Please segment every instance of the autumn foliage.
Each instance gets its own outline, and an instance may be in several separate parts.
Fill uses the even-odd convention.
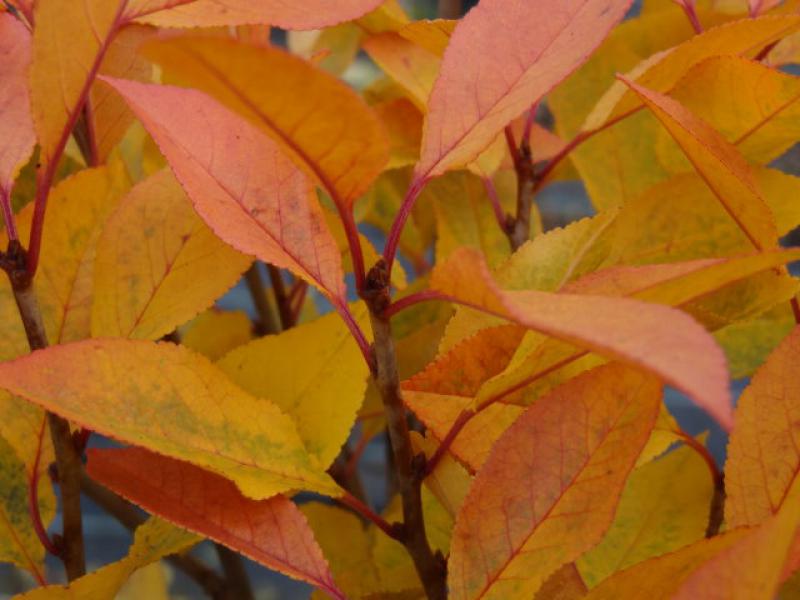
[[[241,556],[315,587],[314,597],[366,599],[761,599],[800,598],[800,283],[789,268],[800,256],[787,236],[800,226],[800,180],[785,166],[800,133],[800,12],[797,0],[646,0],[632,13],[632,0],[482,0],[458,20],[413,20],[397,0],[5,0],[0,15],[0,203],[3,215],[0,304],[0,559],[30,574],[29,599],[168,597],[160,560],[186,572],[210,598],[254,598]],[[134,533],[127,556],[87,573],[82,498],[90,498]],[[706,446],[708,436],[687,434],[664,403],[665,385],[682,394],[730,436],[723,465]],[[594,214],[554,228],[540,203],[542,192],[572,179],[582,181]],[[385,503],[371,496],[358,477],[361,456],[371,442],[387,447]],[[219,309],[215,303],[237,284],[252,296],[253,313]],[[219,570],[188,552],[207,538],[219,555]],[[61,559],[66,577],[43,570],[47,552]],[[735,403],[730,382],[747,379],[747,387]],[[353,66],[373,69],[353,85]]]

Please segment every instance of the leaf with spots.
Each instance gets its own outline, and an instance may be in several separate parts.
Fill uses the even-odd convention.
[[[108,339],[85,341],[51,347],[0,365],[0,387],[82,426],[124,442],[140,445],[165,455],[192,462],[230,479],[250,498],[265,498],[288,490],[305,489],[336,496],[339,489],[306,450],[292,420],[270,401],[252,396],[231,382],[205,358],[174,344],[130,340]]]
[[[163,170],[140,183],[127,194],[106,224],[97,243],[93,292],[95,300],[92,307],[92,333],[94,337],[125,337],[157,340],[205,309],[237,282],[252,260],[221,241],[197,215],[181,187],[169,170]]]

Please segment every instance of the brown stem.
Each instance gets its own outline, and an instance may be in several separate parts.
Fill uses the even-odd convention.
[[[508,220],[506,231],[512,250],[516,251],[520,246],[530,239],[531,215],[537,187],[537,178],[533,162],[531,149],[528,140],[523,137],[516,152],[512,151],[517,179],[517,199],[516,216]],[[509,143],[513,140],[513,136],[509,136]]]
[[[83,493],[107,513],[115,518],[128,530],[133,531],[147,519],[135,507],[119,496],[93,480],[82,469],[80,482]],[[186,574],[192,579],[214,600],[227,600],[232,597],[226,589],[226,584],[223,578],[202,562],[189,555],[174,555],[166,558],[173,566]]]
[[[239,554],[219,543],[215,543],[215,547],[228,585],[229,596],[238,600],[253,600],[254,596],[249,577],[246,571],[244,562]]]
[[[438,11],[438,17],[442,19],[457,19],[461,16],[463,8],[462,4],[462,0],[439,0]]]
[[[268,265],[268,269],[275,299],[278,309],[283,330],[290,329],[293,325],[291,307],[280,270],[276,267],[272,265]]]
[[[246,273],[245,279],[259,319],[257,330],[260,335],[275,333],[280,330],[269,302],[259,270],[258,262],[254,262]]]
[[[403,511],[403,521],[401,539],[413,561],[428,598],[434,600],[445,600],[447,596],[446,585],[446,564],[441,554],[434,554],[426,537],[421,498],[421,487],[425,466],[424,454],[414,456],[410,439],[406,412],[401,395],[394,342],[392,337],[390,320],[383,313],[390,304],[389,289],[389,274],[386,262],[381,260],[367,274],[363,296],[369,310],[374,339],[373,347],[375,368],[373,378],[383,401]]]
[[[85,575],[85,559],[80,498],[80,477],[81,461],[74,445],[68,421],[52,413],[47,413],[47,419],[55,451],[62,506],[63,528],[59,551],[69,582]],[[2,266],[9,278],[31,351],[43,349],[48,346],[47,338],[32,279],[26,266],[27,260],[26,252],[18,241],[12,240],[9,244],[7,252],[2,258]]]

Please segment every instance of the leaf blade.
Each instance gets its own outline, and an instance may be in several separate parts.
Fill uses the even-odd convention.
[[[200,92],[166,86],[147,85],[129,81],[106,79],[125,99],[159,145],[199,214],[218,236],[240,251],[289,270],[318,287],[335,303],[343,303],[345,293],[340,255],[308,180],[279,149],[278,145],[241,118]],[[197,127],[198,122],[206,123],[207,127]]]
[[[108,220],[97,244],[93,292],[95,300],[92,307],[91,326],[93,337],[125,337],[157,340],[196,315],[234,286],[251,262],[250,258],[236,251],[216,237],[196,214],[182,189],[169,170],[163,170],[138,184],[126,196]]]
[[[188,463],[161,456],[140,448],[89,450],[88,472],[91,476],[133,503],[178,525],[212,539],[270,568],[323,589],[335,598],[344,598],[336,586],[325,559],[304,516],[292,501],[281,495],[258,501],[247,498],[228,480]]]
[[[415,170],[415,179],[422,180],[441,174],[448,168],[465,164],[479,154],[509,122],[521,114],[581,64],[625,14],[631,3],[627,0],[572,0],[568,2],[546,1],[537,3],[537,10],[531,10],[527,5],[503,0],[484,0],[456,25],[443,59],[441,70],[430,97],[428,118],[425,123],[420,161]],[[540,14],[549,14],[543,22]]]
[[[456,521],[450,558],[449,583],[453,599],[530,597],[553,571],[576,558],[598,541],[610,523],[625,480],[656,422],[662,389],[656,379],[617,365],[612,365],[589,372],[561,387],[529,408],[501,438],[473,483]]]
[[[725,427],[730,428],[732,420],[727,371],[724,355],[709,334],[687,315],[671,308],[628,299],[531,291],[502,291],[494,282],[481,256],[473,250],[465,249],[455,253],[435,270],[431,282],[431,287],[470,306],[519,323],[527,327],[604,355],[650,371],[686,393],[711,414]],[[682,353],[671,352],[675,348],[682,348]],[[587,302],[593,311],[587,313]]]
[[[234,481],[250,497],[266,497],[291,489],[314,489],[322,493],[338,494],[338,488],[308,456],[292,421],[270,402],[250,395],[233,384],[205,358],[173,344],[128,340],[109,339],[85,341],[51,347],[0,365],[0,386],[42,407],[118,440],[145,446],[156,452],[200,465]]]

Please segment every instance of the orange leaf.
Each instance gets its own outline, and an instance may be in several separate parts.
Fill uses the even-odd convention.
[[[318,287],[337,305],[343,305],[345,292],[340,254],[315,197],[314,189],[306,177],[283,153],[278,145],[246,121],[198,91],[119,80],[105,79],[123,96],[159,146],[199,214],[219,237],[240,251],[289,270]]]
[[[698,172],[729,214],[743,231],[756,249],[769,249],[777,246],[777,231],[772,212],[758,189],[754,176],[747,162],[735,147],[728,142],[715,130],[674,99],[636,84],[628,80],[622,79],[650,109],[673,137]]]
[[[457,24],[443,58],[440,74],[431,93],[420,159],[415,171],[415,180],[422,181],[468,163],[487,147],[507,124],[540,99],[588,58],[616,23],[622,19],[631,4],[630,0],[541,0],[534,9],[527,3],[504,0],[484,0]]]
[[[623,298],[532,291],[508,291],[499,289],[479,253],[467,248],[456,252],[435,270],[431,282],[432,287],[467,305],[516,322],[529,328],[657,374],[666,382],[686,393],[725,427],[730,428],[732,420],[727,371],[724,355],[711,336],[688,315],[670,307]]]
[[[327,563],[304,516],[292,501],[281,495],[259,501],[244,497],[232,483],[224,478],[188,463],[158,455],[141,448],[130,448],[88,451],[88,471],[90,476],[133,503],[181,527],[210,538],[246,556],[267,567],[311,584],[325,591],[333,598],[345,598],[334,582]]]
[[[800,435],[800,388],[797,378],[800,361],[800,327],[795,327],[791,334],[777,347],[754,376],[738,402],[735,425],[729,444],[725,473],[727,499],[725,507],[726,523],[731,527],[759,524],[774,514],[783,506],[791,484],[800,468],[800,451],[797,440]]]
[[[0,14],[0,60],[3,66],[0,72],[0,137],[2,144],[0,151],[0,201],[6,202],[10,194],[13,183],[19,169],[29,157],[36,141],[30,109],[27,82],[27,75],[31,57],[31,36],[19,20],[8,14]]]
[[[205,92],[248,119],[277,141],[306,173],[321,185],[344,212],[349,211],[354,201],[364,193],[384,167],[388,158],[388,140],[378,117],[349,86],[322,70],[278,48],[245,44],[229,39],[200,36],[184,36],[147,44],[143,54],[159,64],[166,73],[165,81]]]
[[[505,433],[476,477],[456,521],[449,563],[449,586],[453,600],[484,598],[530,598],[551,573],[563,565],[573,561],[599,541],[611,522],[626,479],[655,424],[661,400],[661,387],[656,379],[619,365],[608,365],[589,372],[560,387],[530,407]]]
[[[377,7],[385,0],[306,0],[300,2],[289,2],[281,0],[131,0],[126,13],[132,18],[139,17],[141,21],[164,27],[206,27],[231,25],[268,24],[285,29],[316,29],[359,18]]]

